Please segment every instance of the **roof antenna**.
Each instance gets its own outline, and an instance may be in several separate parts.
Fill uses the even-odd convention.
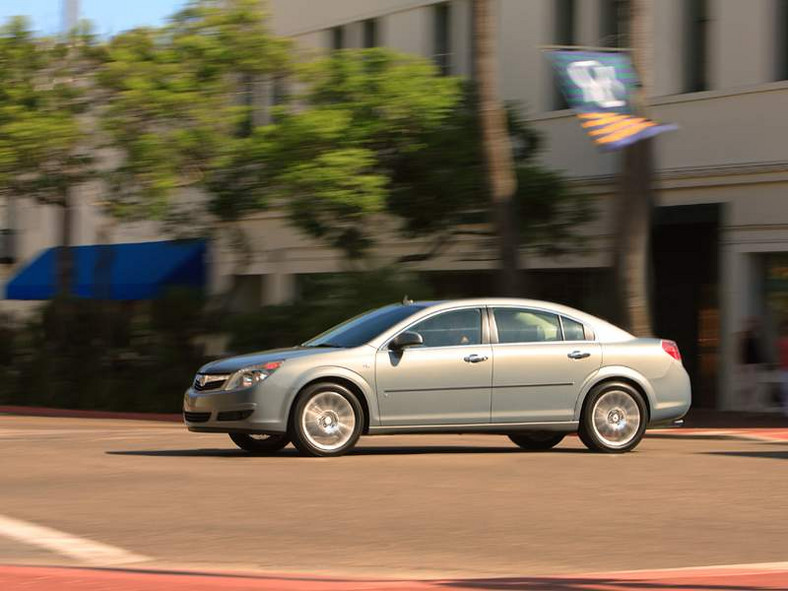
[[[407,294],[403,297],[402,304],[403,305],[408,305],[413,304],[413,300],[409,299],[408,295]]]

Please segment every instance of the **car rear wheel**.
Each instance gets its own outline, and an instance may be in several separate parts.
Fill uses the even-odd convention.
[[[263,453],[270,453],[279,451],[288,445],[290,441],[286,434],[277,434],[273,435],[259,434],[229,433],[231,439],[237,446],[245,451]]]
[[[526,433],[516,433],[508,435],[509,439],[521,448],[531,450],[547,450],[552,448],[559,444],[565,437],[564,433],[546,432],[530,432]]]
[[[647,408],[642,394],[627,383],[618,382],[603,384],[590,392],[584,406],[580,427],[580,439],[592,451],[607,453],[622,453],[634,449],[642,440],[648,421]]]
[[[357,397],[345,387],[335,383],[320,383],[307,387],[297,398],[291,420],[291,438],[296,448],[304,455],[317,456],[337,456],[347,452],[355,445],[360,435],[364,424],[362,407]]]

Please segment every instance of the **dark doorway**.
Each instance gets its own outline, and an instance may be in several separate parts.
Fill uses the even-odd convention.
[[[719,231],[721,208],[719,204],[696,205],[656,208],[653,236],[653,304],[655,335],[678,342],[682,355],[684,364],[692,380],[694,408],[716,408],[716,385],[719,344],[719,309],[718,296],[719,274]]]

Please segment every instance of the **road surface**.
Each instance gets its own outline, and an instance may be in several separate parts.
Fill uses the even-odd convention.
[[[501,436],[411,436],[363,438],[354,454],[334,459],[301,458],[290,447],[277,456],[253,456],[236,449],[226,436],[189,434],[178,423],[0,416],[1,477],[0,496],[0,563],[7,565],[86,566],[144,570],[293,573],[326,578],[486,581],[539,581],[541,576],[732,565],[768,565],[739,568],[738,575],[766,577],[734,588],[788,589],[788,445],[784,442],[705,438],[649,437],[634,453],[618,456],[589,454],[573,436],[549,453],[525,453]],[[0,581],[14,582],[23,574],[0,569]],[[69,571],[37,570],[40,581]],[[555,588],[510,585],[505,588]]]

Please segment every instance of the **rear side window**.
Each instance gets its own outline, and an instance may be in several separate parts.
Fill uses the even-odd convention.
[[[499,343],[516,343],[553,342],[562,340],[560,323],[557,315],[549,313],[517,308],[494,308],[493,313],[497,327]]]
[[[584,325],[580,323],[565,317],[562,317],[562,321],[564,333],[564,339],[568,341],[582,341],[586,340]]]
[[[408,331],[420,333],[424,342],[424,347],[437,347],[471,345],[479,345],[482,339],[481,320],[481,311],[477,309],[460,309],[441,313],[426,319],[409,328]]]

